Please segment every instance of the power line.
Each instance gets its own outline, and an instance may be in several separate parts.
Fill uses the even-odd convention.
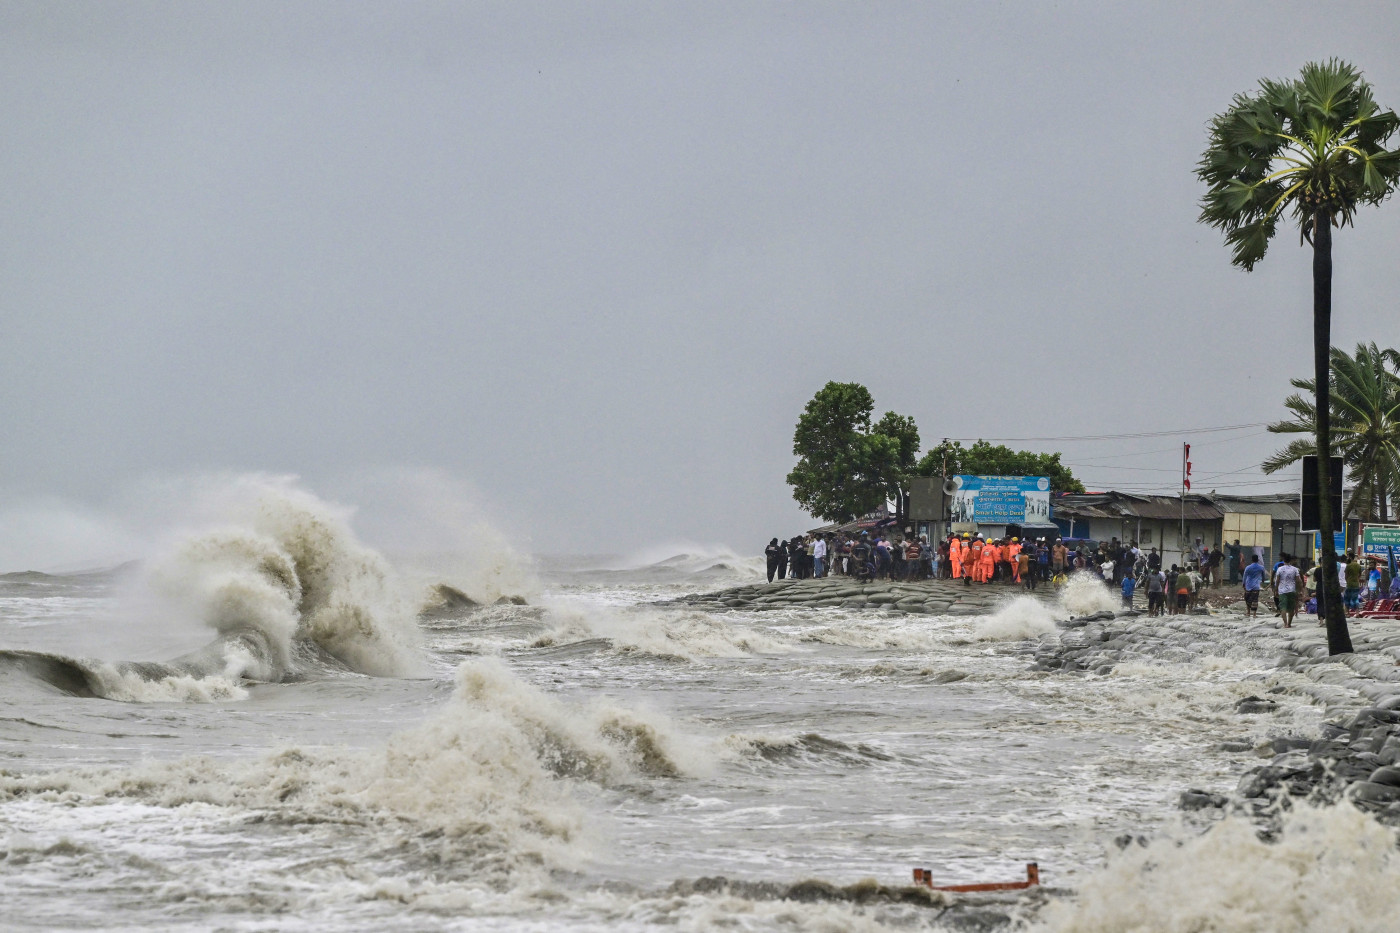
[[[1173,452],[1179,454],[1181,450],[1180,445],[1169,448],[1160,448],[1144,451],[1138,451],[1121,454],[1097,454],[1093,455],[1096,460],[1116,460],[1143,457],[1155,454]],[[1257,437],[1262,437],[1270,432],[1260,431],[1228,438],[1205,441],[1193,444],[1193,448],[1210,447],[1235,443]]]
[[[1261,475],[1265,475],[1263,471],[1257,463],[1234,470],[1205,474],[1199,477],[1192,477],[1195,481],[1200,482],[1248,472],[1255,472]]]
[[[1062,464],[1069,468],[1076,469],[1080,467],[1099,468],[1118,471],[1140,471],[1174,473],[1180,473],[1180,467],[1174,468],[1161,468],[1126,466],[1085,462],[1072,462]]]
[[[1053,442],[1114,440],[1136,438],[1179,436],[1240,430],[1267,426],[1268,422],[1196,428],[1182,430],[1075,436],[1014,437],[982,437],[978,438],[966,437],[955,438],[949,437],[948,440],[967,441],[1026,442]]]
[[[1180,488],[1180,484],[1126,483],[1115,483],[1101,482],[1085,479],[1080,481],[1087,487],[1110,489],[1115,488],[1125,491],[1131,491],[1142,492],[1160,490],[1176,493]],[[1228,488],[1262,486],[1296,485],[1297,480],[1246,480],[1212,484],[1217,488]],[[1204,481],[1197,481],[1196,485],[1201,485]]]

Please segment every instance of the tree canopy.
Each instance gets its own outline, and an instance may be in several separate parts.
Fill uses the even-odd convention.
[[[1037,453],[1023,450],[1017,451],[1003,445],[994,445],[979,439],[969,448],[964,448],[959,441],[946,441],[931,449],[919,460],[914,469],[915,475],[928,476],[945,475],[945,461],[947,474],[1049,476],[1053,492],[1085,492],[1082,483],[1075,478],[1069,468],[1060,463],[1060,453]]]
[[[810,513],[828,522],[847,522],[879,508],[900,495],[904,480],[911,472],[921,442],[913,418],[888,412],[872,427],[873,399],[866,387],[855,383],[828,382],[806,405],[794,432],[793,453],[800,459],[787,478],[796,501]]]
[[[1367,520],[1390,520],[1389,500],[1400,493],[1400,350],[1379,348],[1373,343],[1358,345],[1353,356],[1336,347],[1331,348],[1330,424],[1335,452],[1340,455],[1355,484],[1347,512]],[[1294,417],[1268,426],[1272,433],[1316,435],[1315,381],[1295,378],[1290,384],[1308,394],[1291,394],[1283,403]],[[1312,436],[1297,437],[1262,463],[1265,473],[1274,473],[1316,453],[1316,442]]]
[[[1295,80],[1261,80],[1257,94],[1236,94],[1231,107],[1211,120],[1208,145],[1197,167],[1197,175],[1208,187],[1201,203],[1200,221],[1221,229],[1233,251],[1232,262],[1250,271],[1264,255],[1282,214],[1291,209],[1303,237],[1311,237],[1319,216],[1330,218],[1330,227],[1352,224],[1358,205],[1380,203],[1393,192],[1400,176],[1400,151],[1385,148],[1400,124],[1394,111],[1380,109],[1358,68],[1336,59],[1323,63],[1308,63]]]

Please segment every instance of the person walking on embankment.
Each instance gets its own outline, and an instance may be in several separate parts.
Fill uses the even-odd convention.
[[[1343,579],[1345,588],[1344,601],[1345,608],[1353,610],[1359,608],[1360,602],[1361,583],[1363,570],[1360,561],[1356,559],[1352,551],[1348,550],[1345,554],[1343,561],[1344,565]]]
[[[1149,616],[1158,616],[1162,614],[1163,606],[1165,600],[1166,576],[1160,569],[1154,570],[1148,569],[1145,582],[1147,589],[1148,611]]]
[[[1189,606],[1192,590],[1191,578],[1188,572],[1173,565],[1173,571],[1175,571],[1175,581],[1173,585],[1175,589],[1175,610],[1173,614],[1185,614]]]
[[[1246,566],[1243,573],[1243,585],[1246,609],[1246,618],[1257,618],[1259,598],[1266,571],[1258,555],[1253,555],[1251,563]]]
[[[1273,582],[1278,604],[1283,620],[1283,628],[1291,627],[1293,619],[1296,615],[1298,607],[1298,587],[1300,576],[1298,569],[1292,565],[1293,556],[1285,552],[1282,556],[1283,562],[1276,569]]]

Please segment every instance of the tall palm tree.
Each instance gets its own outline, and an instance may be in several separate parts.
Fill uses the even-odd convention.
[[[1335,58],[1325,64],[1307,63],[1295,81],[1262,80],[1257,94],[1236,94],[1231,107],[1211,120],[1208,144],[1196,171],[1208,189],[1201,202],[1200,221],[1220,228],[1233,251],[1232,262],[1249,271],[1262,258],[1284,212],[1291,211],[1302,238],[1312,244],[1315,422],[1323,567],[1330,569],[1337,560],[1332,542],[1333,518],[1329,508],[1330,436],[1329,360],[1331,312],[1332,228],[1351,224],[1360,205],[1380,203],[1394,191],[1400,178],[1400,150],[1386,148],[1400,123],[1394,111],[1379,108],[1358,69]],[[1352,651],[1335,573],[1321,573],[1330,654]]]
[[[1333,443],[1356,484],[1348,508],[1348,515],[1384,522],[1389,520],[1389,499],[1400,483],[1400,375],[1390,367],[1400,365],[1400,354],[1393,350],[1382,350],[1374,343],[1358,345],[1354,357],[1335,347],[1331,349],[1330,423]],[[1271,433],[1316,435],[1314,380],[1294,379],[1291,384],[1308,395],[1292,394],[1283,403],[1293,414],[1293,419],[1269,425]],[[1317,451],[1314,438],[1295,439],[1262,463],[1263,472],[1274,473]]]

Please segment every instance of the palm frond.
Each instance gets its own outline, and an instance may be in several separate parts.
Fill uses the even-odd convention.
[[[1207,146],[1195,170],[1207,189],[1201,200],[1199,221],[1222,230],[1233,263],[1249,270],[1262,259],[1277,228],[1277,218],[1289,212],[1305,241],[1320,216],[1341,227],[1352,223],[1357,205],[1379,203],[1400,187],[1400,149],[1385,148],[1400,128],[1400,120],[1393,111],[1380,109],[1358,68],[1340,59],[1305,64],[1297,80],[1261,80],[1257,94],[1236,94],[1229,107],[1209,123]]]
[[[1291,442],[1283,448],[1264,460],[1261,464],[1262,471],[1268,475],[1279,471],[1298,462],[1305,456],[1316,455],[1316,443],[1312,440],[1299,439]]]

